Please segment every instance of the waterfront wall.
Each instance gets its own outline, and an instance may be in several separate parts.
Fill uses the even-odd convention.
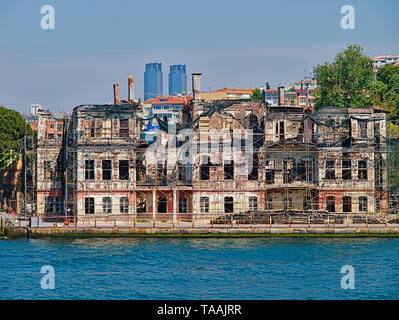
[[[376,236],[399,237],[399,226],[395,227],[343,228],[338,228],[288,227],[276,227],[270,228],[266,227],[250,228],[241,228],[237,227],[233,228],[222,227],[216,228],[26,228],[10,228],[5,230],[8,238],[16,238],[20,237],[27,238],[58,237],[106,237],[110,236],[153,237],[246,237],[283,236],[348,236],[358,237],[367,236]]]

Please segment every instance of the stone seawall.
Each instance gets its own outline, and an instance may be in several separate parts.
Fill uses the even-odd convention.
[[[34,238],[57,237],[135,237],[255,237],[284,236],[323,237],[327,236],[332,237],[399,237],[399,228],[391,228],[387,227],[379,228],[308,228],[304,227],[264,228],[242,228],[236,227],[234,228],[151,228],[143,229],[135,228],[10,228],[6,229],[6,234],[8,238]]]

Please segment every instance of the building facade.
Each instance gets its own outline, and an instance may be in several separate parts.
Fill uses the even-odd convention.
[[[169,80],[169,96],[186,95],[187,95],[187,84],[186,65],[171,65],[170,67]]]
[[[146,63],[146,69],[144,73],[144,100],[152,99],[163,95],[163,82],[162,63]]]

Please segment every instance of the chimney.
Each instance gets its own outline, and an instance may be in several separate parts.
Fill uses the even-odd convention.
[[[115,84],[113,85],[114,93],[114,103],[115,105],[119,105],[120,104],[119,95],[119,84]]]
[[[201,94],[200,96],[201,90],[201,81],[200,83],[201,77],[201,73],[193,73],[192,76],[192,84],[193,94],[194,100],[200,100],[201,98]]]
[[[279,106],[283,106],[284,104],[284,86],[279,86],[278,89],[278,104]]]
[[[131,76],[129,76],[128,79],[128,101],[130,102],[134,102],[134,78]]]

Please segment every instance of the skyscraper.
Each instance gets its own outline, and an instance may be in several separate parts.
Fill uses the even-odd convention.
[[[163,80],[162,67],[162,63],[150,63],[146,65],[146,70],[144,73],[144,100],[152,99],[158,96],[163,96]]]
[[[169,80],[169,95],[172,96],[180,94],[185,95],[187,94],[187,84],[186,69],[186,65],[171,65],[170,67]]]

